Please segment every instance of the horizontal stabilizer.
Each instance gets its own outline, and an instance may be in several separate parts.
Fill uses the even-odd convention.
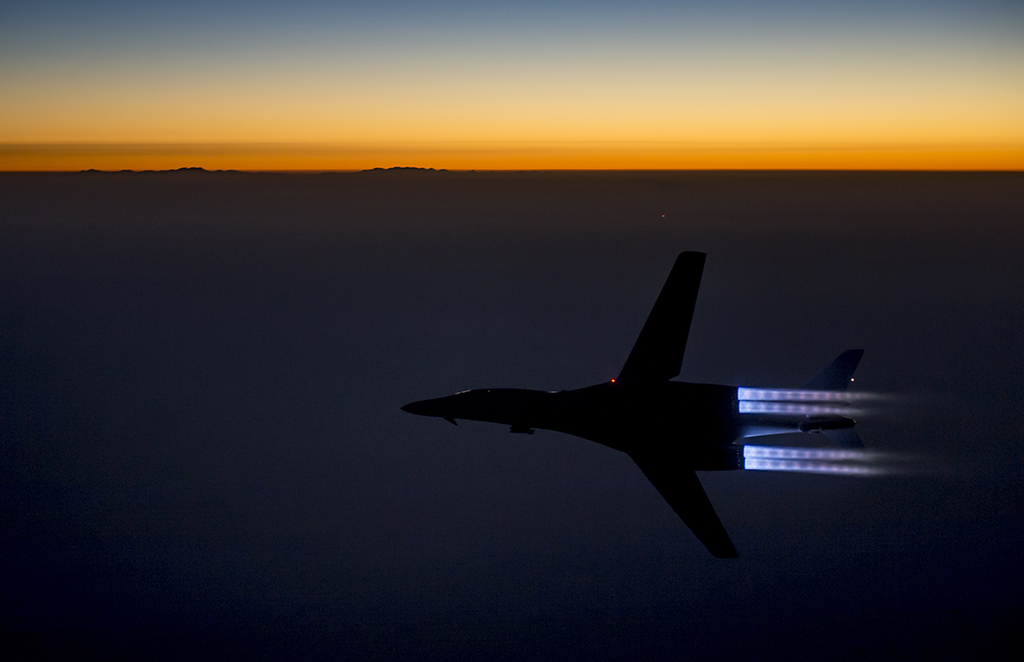
[[[698,252],[684,252],[679,255],[659,296],[618,378],[619,383],[649,383],[669,380],[679,375],[703,271],[706,255]]]
[[[846,390],[865,351],[861,349],[852,349],[844,352],[803,386],[806,390],[841,391]]]
[[[737,558],[738,554],[693,470],[679,466],[656,453],[635,453],[631,456],[647,477],[684,522],[716,558]]]

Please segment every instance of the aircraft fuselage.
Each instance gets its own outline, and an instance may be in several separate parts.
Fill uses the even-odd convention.
[[[454,424],[459,419],[505,424],[514,432],[531,434],[536,429],[546,429],[584,438],[628,454],[682,519],[714,556],[721,558],[737,557],[737,552],[696,476],[696,470],[725,470],[746,468],[744,445],[734,442],[745,437],[794,432],[826,432],[841,437],[844,445],[860,446],[846,402],[844,392],[864,351],[847,350],[799,390],[738,388],[731,386],[673,381],[680,370],[706,256],[697,252],[681,252],[618,378],[586,388],[563,391],[544,391],[504,388],[471,390],[444,397],[410,403],[401,409],[413,414],[443,418]]]
[[[575,390],[549,391],[504,388],[471,390],[440,398],[415,402],[402,408],[409,413],[444,418],[453,422],[458,419],[497,423],[510,426],[511,432],[532,433],[534,429],[552,430],[584,438],[632,455],[646,445],[674,449],[677,460],[694,470],[725,470],[742,468],[741,446],[720,441],[743,438],[750,431],[765,434],[805,431],[811,418],[804,416],[740,414],[736,386],[667,381],[639,386],[609,382]],[[845,417],[832,417],[819,425],[846,428]]]

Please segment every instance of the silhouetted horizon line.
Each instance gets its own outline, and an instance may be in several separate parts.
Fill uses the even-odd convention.
[[[183,166],[178,168],[155,169],[108,169],[96,168],[59,170],[49,169],[0,170],[0,175],[37,174],[103,174],[108,175],[131,174],[170,174],[174,173],[237,174],[364,174],[381,173],[404,174],[408,173],[463,174],[480,173],[522,174],[567,173],[583,174],[704,173],[774,173],[871,174],[1023,174],[1024,169],[920,168],[752,168],[738,167],[716,168],[475,168],[467,169],[406,166],[377,167],[358,169],[271,169],[209,168],[198,166]]]

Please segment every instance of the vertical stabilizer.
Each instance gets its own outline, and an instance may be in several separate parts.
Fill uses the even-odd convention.
[[[679,374],[703,271],[706,255],[698,252],[684,252],[679,255],[645,324],[619,376],[620,383],[647,383],[670,380]]]
[[[805,384],[803,388],[808,390],[841,391],[846,390],[852,380],[855,371],[864,353],[863,349],[852,349],[844,352]]]

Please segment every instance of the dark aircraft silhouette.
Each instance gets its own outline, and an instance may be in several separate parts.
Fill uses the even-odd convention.
[[[459,419],[509,424],[512,433],[532,434],[535,428],[558,431],[593,441],[628,454],[703,544],[719,559],[739,556],[694,472],[700,470],[729,470],[745,468],[744,446],[735,442],[746,437],[795,432],[822,432],[842,445],[856,447],[862,444],[853,429],[855,422],[847,413],[846,389],[864,351],[847,350],[799,390],[761,389],[670,381],[679,374],[706,256],[701,252],[685,252],[680,254],[619,376],[607,382],[575,390],[551,392],[520,389],[478,389],[405,405],[402,409],[409,413],[443,418],[454,424]]]

